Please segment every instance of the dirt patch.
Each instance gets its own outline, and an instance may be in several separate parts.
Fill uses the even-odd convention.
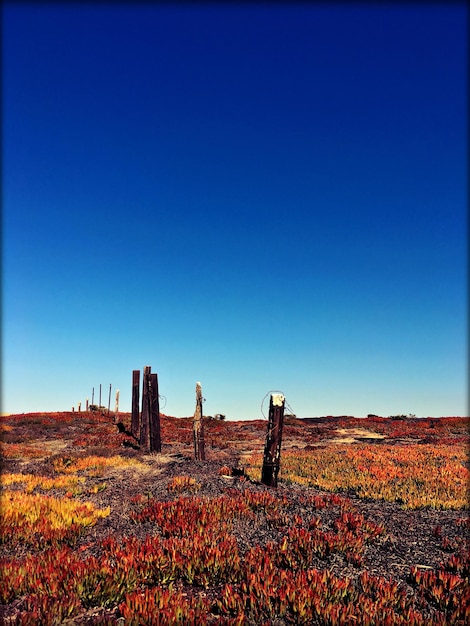
[[[46,448],[49,456],[58,453],[69,445],[69,442],[62,439],[54,439],[42,441],[39,445]]]
[[[361,428],[349,429],[345,428],[341,428],[334,431],[343,437],[333,437],[329,442],[337,444],[342,443],[351,444],[361,440],[381,440],[386,438],[385,435],[380,434],[366,429]]]

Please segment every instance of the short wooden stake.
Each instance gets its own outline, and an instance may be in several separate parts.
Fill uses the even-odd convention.
[[[131,431],[134,437],[137,438],[139,437],[140,424],[139,394],[140,380],[140,370],[133,370],[132,383],[132,410],[131,427]]]
[[[266,485],[272,487],[277,487],[278,474],[280,467],[280,458],[282,438],[285,398],[282,394],[271,394],[267,436],[264,453],[261,482]]]
[[[201,384],[197,381],[196,386],[196,407],[194,416],[193,427],[194,440],[195,458],[197,460],[205,460],[204,437],[203,417],[202,406],[203,401]]]

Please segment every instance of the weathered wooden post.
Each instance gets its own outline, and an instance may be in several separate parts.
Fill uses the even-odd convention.
[[[196,386],[196,407],[194,416],[193,427],[194,440],[195,458],[197,460],[205,460],[204,438],[203,417],[202,405],[203,401],[201,384],[197,381]]]
[[[131,429],[132,434],[135,438],[139,438],[140,422],[140,413],[139,404],[140,400],[139,396],[140,380],[140,370],[133,370],[132,381],[132,406]]]
[[[150,416],[150,399],[149,394],[151,366],[145,366],[143,376],[142,399],[141,427],[140,434],[140,445],[149,449],[150,443],[150,428],[149,424]]]
[[[264,453],[261,482],[268,486],[277,487],[277,482],[280,465],[280,458],[282,438],[285,398],[281,393],[271,394],[269,413],[269,418],[267,436]]]
[[[89,398],[86,398],[86,410],[88,413],[89,409]]]
[[[119,395],[120,393],[119,388],[116,392],[115,399],[115,413],[117,414],[119,410]]]
[[[81,412],[81,402],[78,402],[78,412]]]
[[[154,373],[149,375],[149,382],[150,386],[149,391],[149,401],[150,407],[149,411],[150,439],[150,452],[161,452],[161,441],[160,420],[159,405],[158,382],[158,375]]]

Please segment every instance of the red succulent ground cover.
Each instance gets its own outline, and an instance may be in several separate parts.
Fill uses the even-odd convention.
[[[206,462],[193,460],[192,419],[161,416],[162,454],[150,454],[130,435],[130,414],[80,413],[17,414],[2,418],[2,522],[0,526],[0,618],[4,624],[116,624],[197,625],[370,624],[463,625],[470,622],[470,575],[468,506],[404,508],[403,500],[390,501],[361,496],[360,490],[349,488],[320,489],[309,476],[302,485],[282,469],[278,489],[266,488],[256,479],[255,455],[263,451],[267,421],[238,422],[205,420]],[[435,447],[469,449],[469,418],[396,419],[375,417],[360,420],[344,416],[305,420],[287,419],[284,427],[282,455],[287,459],[344,451],[345,445],[364,452],[364,471],[372,471],[365,451],[396,448],[399,471],[404,471],[407,456]],[[470,464],[455,454],[455,472]],[[325,465],[323,481],[332,479]],[[376,473],[370,480],[385,480]]]

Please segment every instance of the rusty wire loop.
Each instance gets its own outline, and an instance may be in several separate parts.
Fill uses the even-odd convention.
[[[263,416],[263,417],[266,421],[268,419],[265,414],[263,409],[266,398],[271,394],[282,394],[285,399],[285,395],[284,392],[277,390],[269,390],[265,395],[262,400],[261,405],[261,412]],[[286,399],[284,400],[285,408],[287,408],[291,415],[296,415],[294,411]]]

